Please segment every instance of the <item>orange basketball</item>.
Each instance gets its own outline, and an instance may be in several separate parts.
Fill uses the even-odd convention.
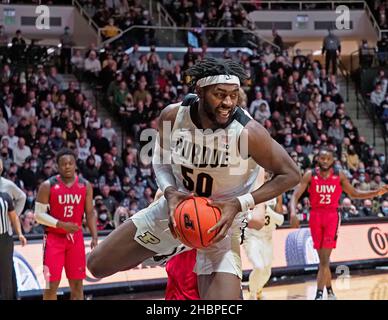
[[[219,209],[208,204],[208,199],[203,197],[192,197],[181,202],[177,207],[174,214],[176,225],[175,231],[180,241],[190,247],[199,249],[208,247],[213,239],[217,234],[218,230],[208,233],[208,230],[218,222],[221,216],[221,213]]]

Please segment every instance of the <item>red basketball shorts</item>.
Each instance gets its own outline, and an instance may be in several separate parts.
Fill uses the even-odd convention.
[[[340,213],[336,210],[318,211],[312,210],[310,214],[309,224],[312,237],[315,249],[321,249],[323,248],[332,249],[336,248],[336,244],[337,240],[339,227],[340,223]]]
[[[186,251],[175,256],[168,261],[166,265],[166,271],[168,275],[168,280],[166,289],[166,293],[165,300],[198,300],[200,299],[198,291],[197,282],[197,274],[193,272],[194,267],[196,263],[196,250],[189,250],[191,251]]]
[[[73,234],[59,234],[51,232],[45,234],[43,246],[43,261],[45,278],[47,282],[53,282],[60,281],[63,268],[65,268],[66,275],[69,280],[81,280],[86,278],[86,259],[84,241],[82,231],[79,231]]]

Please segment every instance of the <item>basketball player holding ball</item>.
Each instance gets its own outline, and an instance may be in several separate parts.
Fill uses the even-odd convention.
[[[336,248],[336,245],[340,223],[340,214],[338,210],[339,201],[343,190],[346,194],[352,198],[357,199],[366,199],[384,195],[388,190],[388,186],[386,185],[377,190],[369,191],[363,191],[355,189],[342,171],[338,171],[333,167],[334,161],[333,152],[323,148],[318,155],[318,167],[305,173],[300,184],[296,188],[292,196],[290,205],[291,217],[291,227],[299,227],[299,221],[296,215],[296,206],[301,196],[308,187],[311,207],[309,223],[311,234],[315,248],[318,252],[320,262],[317,278],[317,290],[315,300],[322,300],[324,287],[326,286],[327,294],[329,300],[335,300],[336,297],[333,291],[331,282],[330,257],[332,250]]]
[[[180,242],[171,231],[176,228],[174,212],[180,202],[191,197],[194,192],[196,196],[209,198],[212,205],[221,210],[221,218],[208,233],[218,231],[209,247],[204,250],[197,250],[197,259],[195,269],[197,275],[199,292],[201,299],[225,299],[236,300],[240,299],[242,273],[240,253],[240,224],[242,220],[241,213],[253,208],[257,204],[271,199],[293,187],[300,181],[300,174],[296,165],[283,148],[271,138],[266,129],[250,117],[248,113],[237,106],[239,95],[240,83],[247,78],[244,68],[236,61],[208,58],[200,61],[186,72],[195,86],[196,95],[180,103],[167,106],[162,112],[159,119],[159,137],[153,156],[164,161],[153,160],[153,165],[159,187],[164,194],[160,199],[132,217],[116,229],[92,251],[88,259],[88,268],[95,277],[102,278],[123,270],[131,269],[143,261],[156,255],[171,253],[172,249],[180,246]],[[274,178],[257,190],[252,191],[260,166],[274,173]],[[228,152],[229,134],[235,141],[240,140],[238,152]],[[221,129],[220,144],[207,145],[205,141],[220,137],[220,131],[216,129]],[[193,132],[201,138],[190,136]]]
[[[86,262],[84,240],[81,226],[84,213],[86,213],[87,224],[92,237],[91,247],[92,249],[98,244],[96,219],[93,209],[93,191],[89,182],[76,175],[76,157],[73,151],[69,149],[61,149],[56,156],[59,174],[54,176],[42,183],[38,191],[35,207],[36,221],[45,226],[44,245],[44,255],[43,259],[46,284],[43,300],[56,300],[58,287],[61,279],[62,269],[65,268],[70,287],[72,300],[83,300],[83,287],[82,283],[86,276]]]

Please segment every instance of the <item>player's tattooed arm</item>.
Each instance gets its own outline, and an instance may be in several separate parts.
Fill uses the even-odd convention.
[[[299,200],[302,195],[308,187],[311,180],[312,175],[312,171],[308,170],[303,176],[301,181],[296,187],[292,195],[290,203],[290,219],[291,227],[295,228],[299,227],[299,221],[297,217],[296,216],[296,208]]]
[[[301,179],[299,169],[296,164],[291,158],[283,147],[274,140],[272,138],[266,129],[262,125],[252,119],[247,125],[244,132],[248,134],[246,141],[248,141],[248,154],[262,167],[268,171],[273,173],[273,178],[258,189],[253,192],[251,192],[256,204],[270,200],[287,191],[299,183]]]
[[[92,249],[97,246],[98,242],[97,223],[97,219],[96,215],[94,211],[93,202],[93,189],[90,183],[88,181],[87,186],[87,191],[85,205],[85,210],[87,225],[92,237],[91,245],[91,249]]]
[[[388,192],[388,185],[385,185],[376,190],[369,191],[365,191],[359,190],[353,187],[350,183],[348,179],[342,171],[340,173],[341,184],[344,192],[354,199],[368,199],[376,197],[381,196]]]

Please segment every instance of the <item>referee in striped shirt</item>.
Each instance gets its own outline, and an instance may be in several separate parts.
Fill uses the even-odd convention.
[[[14,248],[11,225],[13,226],[19,237],[20,241],[23,247],[27,242],[26,238],[22,234],[20,223],[13,204],[13,201],[9,194],[0,192],[0,268],[0,300],[12,300],[14,297],[14,285],[12,277],[13,263],[13,250]]]
[[[3,171],[3,163],[0,158],[0,191],[9,195],[13,201],[15,211],[18,217],[19,218],[15,221],[20,227],[20,222],[19,217],[22,213],[25,205],[26,200],[26,196],[24,192],[14,183],[12,181],[5,178],[1,176]],[[13,294],[13,299],[17,299],[18,294],[17,293],[17,281],[14,267],[12,268]],[[12,231],[11,227],[10,220],[8,220],[8,225],[9,231],[12,237]],[[16,231],[18,227],[13,226]],[[23,246],[23,241],[22,244]]]

